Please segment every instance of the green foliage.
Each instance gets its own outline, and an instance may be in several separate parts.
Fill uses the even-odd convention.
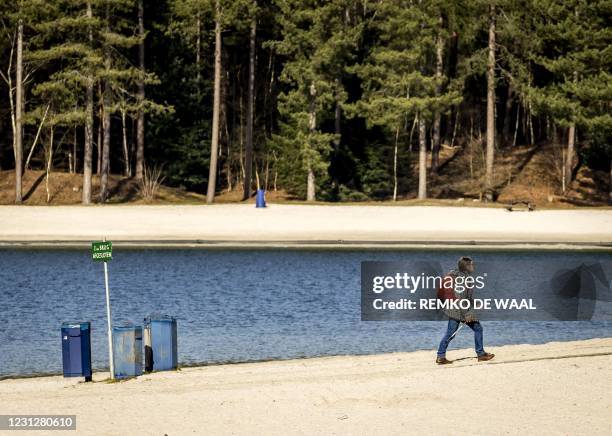
[[[532,91],[538,110],[549,114],[562,125],[567,125],[571,122],[576,122],[587,129],[610,129],[609,103],[612,99],[612,83],[610,79],[610,70],[612,66],[612,31],[609,26],[610,11],[606,1],[576,2],[557,2],[549,0],[541,0],[536,3],[540,19],[536,22],[536,30],[541,37],[539,46],[533,53],[532,60],[550,74],[551,80],[539,87],[535,87]]]
[[[291,113],[289,122],[280,122],[279,134],[274,134],[268,142],[267,147],[278,155],[280,159],[279,170],[282,184],[288,191],[301,198],[306,197],[307,168],[311,167],[317,176],[319,186],[323,186],[327,180],[327,172],[329,153],[331,149],[330,144],[335,135],[312,131],[308,127],[308,113]]]
[[[370,198],[367,195],[359,191],[355,191],[350,189],[344,185],[340,185],[339,188],[338,197],[339,201],[346,202],[355,202],[366,201]]]
[[[255,87],[254,158],[261,184],[274,184],[297,197],[305,197],[309,168],[315,173],[317,199],[351,201],[389,198],[394,192],[395,144],[397,140],[397,181],[400,196],[413,192],[416,160],[411,151],[419,132],[411,132],[416,114],[426,119],[428,150],[432,143],[432,121],[441,113],[441,141],[461,146],[484,132],[489,0],[390,0],[367,2],[348,0],[219,0],[223,45],[221,95],[219,177],[222,188],[239,185],[243,176],[248,82],[250,25],[253,17],[257,20]],[[127,139],[133,143],[135,127],[130,121],[139,110],[146,111],[146,154],[151,163],[163,164],[167,184],[203,191],[207,183],[211,133],[215,11],[217,0],[175,0],[145,1],[146,74],[139,70],[137,0],[92,0],[93,17],[86,17],[87,0],[23,0],[0,3],[0,96],[0,167],[12,166],[11,107],[15,84],[9,89],[7,79],[15,77],[15,32],[18,19],[24,22],[25,102],[25,144],[31,143],[44,116],[46,127],[54,126],[56,141],[73,140],[76,127],[79,153],[82,147],[87,82],[92,79],[97,94],[100,85],[109,80],[112,90],[111,161],[115,170],[122,160],[119,119],[122,113],[128,114]],[[501,148],[513,143],[516,128],[517,144],[552,140],[551,133],[576,123],[578,133],[578,151],[589,168],[607,171],[612,141],[612,37],[609,0],[497,0],[496,5],[496,126]],[[437,41],[442,41],[443,68],[440,76],[436,74]],[[140,78],[146,82],[146,99],[141,103],[136,93]],[[100,96],[96,94],[94,129],[98,131]],[[58,152],[56,161],[66,158]],[[104,64],[108,54],[111,67]]]
[[[443,77],[439,79],[434,74],[435,41],[438,35],[445,32],[440,23],[439,17],[441,12],[436,2],[416,2],[395,0],[390,2],[380,2],[376,11],[376,16],[371,24],[373,33],[377,36],[377,42],[364,63],[352,69],[362,78],[363,98],[352,107],[353,115],[365,116],[371,125],[383,125],[393,130],[404,124],[406,116],[418,114],[430,120],[436,111],[445,112],[453,105],[462,100],[457,89],[450,88],[436,97],[436,88],[441,87],[447,79]]]
[[[278,150],[282,160],[293,161],[287,168],[305,184],[308,168],[312,168],[316,174],[317,186],[321,189],[326,179],[332,140],[337,139],[332,133],[325,133],[321,128],[322,120],[329,116],[336,104],[341,104],[348,98],[341,84],[346,66],[352,59],[360,31],[360,26],[351,26],[346,18],[347,10],[351,3],[343,0],[325,2],[293,0],[281,0],[276,2],[282,39],[266,44],[285,58],[280,80],[286,85],[279,98],[279,111],[282,119],[279,132],[269,144]],[[305,192],[303,188],[291,187],[292,192]]]
[[[38,0],[32,0],[23,12],[28,14],[27,33],[31,35],[26,46],[25,61],[31,68],[43,71],[45,75],[36,82],[32,89],[33,102],[25,121],[35,124],[40,123],[46,112],[45,125],[50,126],[67,126],[82,125],[86,117],[84,110],[85,89],[88,77],[94,77],[102,66],[102,57],[100,51],[88,42],[88,31],[97,32],[101,21],[86,18],[85,3],[79,0],[68,0],[53,2]]]

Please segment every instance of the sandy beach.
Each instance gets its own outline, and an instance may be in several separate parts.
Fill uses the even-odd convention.
[[[612,244],[612,210],[540,210],[533,212],[511,212],[498,208],[411,206],[365,206],[271,205],[265,209],[257,209],[251,204],[228,204],[208,206],[116,206],[112,205],[84,207],[76,206],[44,207],[0,206],[0,244],[88,243],[104,236],[117,243],[208,244],[298,245],[303,244],[341,245],[394,244],[418,245],[429,244],[555,244],[603,246]]]
[[[489,348],[498,355],[494,361],[479,364],[473,357],[473,350],[452,350],[448,356],[456,361],[450,366],[433,365],[434,351],[425,351],[366,356],[347,356],[189,368],[175,372],[155,373],[119,383],[106,383],[107,373],[96,373],[92,384],[59,377],[7,380],[0,382],[2,414],[77,414],[77,435],[126,435],[130,434],[173,435],[200,434],[270,435],[301,434],[534,434],[610,434],[612,427],[612,338],[571,342],[558,342],[541,345],[517,345]]]
[[[299,434],[534,434],[608,434],[612,433],[612,338],[535,345],[513,345],[487,348],[498,356],[492,361],[478,363],[472,349],[450,350],[447,357],[456,361],[448,366],[434,365],[434,350],[363,356],[344,356],[187,368],[177,371],[149,374],[132,380],[110,383],[107,373],[95,373],[93,384],[55,376],[0,381],[0,414],[77,414],[77,435],[184,435],[189,434],[276,435]],[[249,204],[204,206],[0,207],[0,246],[89,245],[91,241],[105,237],[119,245],[270,246],[412,246],[419,247],[476,245],[496,247],[593,248],[609,250],[612,243],[612,210],[546,210],[534,212],[510,212],[495,208],[273,205],[261,211]]]

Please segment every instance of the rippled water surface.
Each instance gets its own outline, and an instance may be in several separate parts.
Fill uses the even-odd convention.
[[[113,319],[115,323],[130,321],[141,323],[144,316],[155,311],[178,317],[179,359],[181,364],[213,363],[348,354],[363,354],[436,348],[445,326],[439,322],[361,322],[360,317],[360,262],[365,260],[436,261],[448,270],[462,253],[447,251],[400,251],[212,250],[131,250],[115,248],[109,267]],[[89,250],[6,250],[0,252],[0,376],[62,372],[60,325],[65,321],[92,321],[93,368],[108,368],[104,284],[102,263],[92,263]],[[484,322],[486,344],[536,343],[611,336],[612,322]],[[612,259],[611,254],[566,252],[482,252],[470,253],[476,261],[509,262],[519,259],[522,265],[534,265],[515,272],[525,280],[542,280],[537,275],[540,262],[591,262]],[[469,347],[473,340],[469,330],[459,334],[452,348]]]

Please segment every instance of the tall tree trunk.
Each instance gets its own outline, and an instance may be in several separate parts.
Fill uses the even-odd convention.
[[[393,201],[397,201],[398,183],[397,171],[398,155],[398,144],[400,128],[399,124],[396,129],[394,149],[393,173],[394,184],[393,195]]]
[[[74,154],[73,161],[73,173],[77,174],[77,164],[78,166],[77,157],[77,128],[75,125],[74,129],[73,148],[73,156]]]
[[[313,163],[310,156],[307,159],[307,190],[306,201],[315,201],[316,197],[316,191],[315,176],[313,167]],[[314,135],[316,128],[316,109],[315,102],[317,90],[313,82],[310,87],[310,97],[311,97],[309,113],[309,127],[311,135]],[[313,146],[310,143],[309,146]]]
[[[268,190],[269,172],[269,154],[266,155],[265,175],[264,189],[267,191]]]
[[[145,49],[144,40],[145,36],[144,25],[144,13],[143,0],[138,0],[138,28],[140,41],[139,44],[139,62],[140,76],[138,82],[138,90],[137,99],[139,104],[137,118],[137,133],[136,160],[135,173],[136,179],[142,179],[143,175],[144,161],[144,135],[145,123],[144,108],[142,107],[145,97],[145,85],[144,81],[145,69]],[[129,170],[125,173],[130,174]]]
[[[23,97],[23,22],[20,18],[18,22],[17,39],[16,68],[16,89],[15,128],[15,142],[14,146],[15,162],[15,203],[22,203],[22,178],[23,166],[22,162],[23,154],[22,125]]]
[[[419,141],[419,170],[418,193],[418,199],[427,199],[427,167],[426,169],[427,161],[426,132],[426,124],[423,117],[420,113],[418,117]]]
[[[196,80],[198,91],[200,90],[201,68],[201,14],[199,9],[196,14],[196,73]]]
[[[73,150],[69,150],[68,153],[68,164],[69,174],[73,174],[75,171],[73,164],[73,153],[74,155]],[[73,149],[76,150],[76,128],[75,128],[73,140]]]
[[[338,153],[340,145],[341,137],[341,128],[342,112],[341,103],[340,88],[341,86],[340,79],[336,78],[335,83],[336,87],[334,95],[335,99],[334,122],[334,132],[336,136],[334,139],[333,144],[335,153]]]
[[[12,41],[9,56],[8,65],[6,71],[6,76],[2,75],[7,84],[9,101],[10,110],[10,114],[12,133],[12,142],[14,157],[16,156],[16,151],[15,144],[16,140],[15,111],[14,89],[13,85],[12,72],[13,68],[12,66],[14,55],[15,43],[16,42]]]
[[[220,111],[220,125],[219,148],[219,158],[223,158],[223,153],[224,147],[226,152],[225,158],[227,182],[229,187],[231,188],[231,146],[230,148],[231,139],[229,133],[228,115],[227,106],[229,83],[230,81],[228,64],[230,63],[227,58],[228,52],[224,52],[222,58],[222,64],[221,69],[224,73],[222,74],[220,100],[221,104]],[[219,173],[224,172],[220,168]]]
[[[500,143],[506,145],[510,144],[510,134],[511,114],[514,97],[514,91],[511,80],[510,82],[509,80],[508,85],[506,100],[505,104],[504,117],[502,131],[502,135]]]
[[[454,30],[450,36],[448,55],[447,53],[448,75],[448,79],[452,79],[456,77],[457,66],[458,62],[458,42],[459,36],[457,32]],[[453,124],[446,129],[446,135],[451,134],[450,142],[450,146],[453,147],[457,131],[457,122],[461,121],[459,119],[461,104],[457,105],[452,105],[449,117],[448,116],[449,122]]]
[[[486,146],[486,154],[485,193],[487,201],[493,201],[493,172],[495,145],[495,61],[496,41],[495,37],[496,13],[494,4],[489,6],[489,36],[488,51],[487,74],[487,123]]]
[[[245,174],[243,190],[243,200],[249,199],[251,193],[251,189],[253,150],[253,132],[254,110],[254,92],[255,70],[256,31],[257,17],[256,13],[254,12],[251,20],[250,39],[249,66],[248,100],[247,109],[246,137],[245,156]],[[257,5],[256,0],[254,0],[255,8]]]
[[[100,201],[105,202],[108,195],[108,179],[110,168],[110,144],[111,124],[110,107],[111,103],[110,88],[110,84],[108,81],[105,83],[104,98],[103,123],[103,138],[101,162],[101,166],[100,183],[101,187],[100,194]]]
[[[255,171],[256,185],[256,189],[259,190],[261,186],[260,183],[259,171],[258,170],[257,161],[256,159],[254,163],[255,167]]]
[[[334,140],[334,145],[336,153],[340,147],[341,135],[341,130],[342,110],[340,101],[338,96],[336,96],[335,109],[335,115],[334,132],[336,136]]]
[[[436,97],[440,96],[442,88],[441,79],[442,81],[443,65],[443,58],[444,40],[442,37],[443,18],[440,14],[439,21],[439,30],[436,42],[436,68],[435,75],[438,82],[436,86],[435,93]],[[432,146],[432,162],[431,169],[432,173],[437,173],[439,165],[440,140],[441,134],[440,130],[441,124],[441,114],[439,110],[436,110],[434,116]]]
[[[315,179],[315,175],[312,166],[312,165],[309,161],[307,171],[307,196],[306,200],[309,201],[315,201],[316,197]]]
[[[220,0],[216,0],[215,9],[216,16],[215,23],[215,61],[214,84],[213,117],[209,173],[206,202],[211,205],[214,201],[216,186],[217,160],[218,156],[220,108],[221,74],[221,56],[222,52],[221,26],[221,17]]]
[[[98,176],[102,175],[101,174],[102,146],[102,134],[104,127],[104,110],[102,102],[102,90],[100,82],[98,85],[99,104],[98,111],[98,120],[97,143],[97,164],[96,171]]]
[[[567,153],[565,163],[565,167],[564,171],[565,179],[564,177],[565,182],[563,187],[565,195],[569,191],[572,180],[573,170],[573,162],[575,151],[575,147],[576,129],[575,122],[573,119],[568,130],[568,138]],[[578,72],[574,70],[573,75],[573,79],[575,83],[578,81]],[[576,7],[575,12],[576,17],[578,20],[578,10]]]
[[[53,150],[54,136],[54,127],[52,124],[50,128],[49,142],[49,146],[47,151],[46,174],[45,180],[46,198],[46,202],[49,203],[51,198],[50,197],[49,181],[52,165]]]
[[[84,159],[83,164],[83,181],[82,204],[91,204],[92,161],[93,145],[93,86],[94,86],[92,74],[89,72],[86,78],[86,108],[85,131]],[[87,17],[92,19],[92,10],[91,1],[87,1]],[[90,26],[88,30],[88,36],[89,44],[93,45],[93,34]]]
[[[126,109],[123,105],[120,110],[121,111],[122,129],[122,139],[124,163],[124,177],[131,177],[131,167],[130,163],[128,146],[127,139],[126,116]]]
[[[243,156],[245,134],[244,131],[244,108],[243,87],[241,86],[239,87],[238,106],[239,107],[238,114],[238,125],[239,157],[240,164],[241,170],[242,181],[243,185],[246,177],[246,173]]]
[[[106,201],[108,196],[108,179],[110,167],[110,144],[111,122],[111,86],[110,79],[108,78],[111,67],[110,49],[107,45],[105,49],[105,68],[107,77],[104,84],[103,105],[103,142],[102,151],[101,174],[101,178],[100,182],[101,186],[100,195],[100,200],[102,203]],[[109,26],[110,20],[110,8],[107,2],[106,11],[106,16],[107,26]]]
[[[573,163],[575,151],[575,145],[576,129],[575,124],[576,123],[572,122],[569,127],[568,132],[568,136],[567,151],[565,159],[564,178],[565,181],[564,186],[564,194],[569,192],[572,179],[573,171]]]

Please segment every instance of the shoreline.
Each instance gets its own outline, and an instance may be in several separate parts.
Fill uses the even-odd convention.
[[[77,434],[184,434],[205,431],[216,434],[240,434],[367,433],[404,434],[414,432],[438,433],[452,428],[467,429],[484,416],[488,418],[485,427],[495,433],[523,434],[530,429],[543,426],[552,434],[576,433],[575,416],[588,416],[579,430],[579,434],[605,434],[610,430],[609,411],[612,405],[612,338],[551,343],[535,345],[509,345],[489,348],[497,357],[489,362],[477,362],[471,349],[449,350],[449,358],[456,360],[452,365],[439,366],[434,364],[435,350],[355,356],[334,356],[276,361],[185,367],[178,371],[158,372],[116,383],[107,382],[108,373],[95,372],[93,384],[55,376],[1,380],[0,389],[5,414],[77,414]],[[465,402],[457,399],[457,392],[464,392]]]
[[[497,243],[473,241],[467,241],[461,244],[454,241],[408,242],[400,241],[392,242],[388,241],[348,242],[317,241],[313,242],[297,241],[162,241],[151,240],[135,241],[112,240],[113,247],[130,250],[158,249],[228,250],[314,250],[352,251],[356,250],[371,251],[437,251],[441,250],[456,251],[465,251],[466,247],[473,251],[523,251],[532,250],[558,252],[570,251],[583,252],[612,252],[612,243],[605,242],[599,243],[575,243],[559,242],[527,243],[519,241],[515,242],[501,242]],[[75,241],[0,241],[0,249],[70,249],[79,250],[91,248],[91,240]]]
[[[302,357],[271,358],[248,360],[208,362],[210,363],[201,362],[182,364],[178,365],[178,371],[185,369],[198,369],[223,366],[244,365],[260,364],[264,363],[277,362],[306,361],[316,359],[341,358],[346,358],[355,357],[355,358],[391,355],[396,354],[406,354],[426,352],[435,352],[429,349],[417,349],[409,351],[394,351],[369,354],[337,354],[306,356]],[[612,335],[608,337],[598,337],[576,340],[562,340],[540,343],[532,343],[526,342],[493,346],[494,348],[520,346],[546,346],[550,344],[559,344],[590,341],[601,341],[612,340]],[[51,377],[63,377],[61,370],[59,372],[54,372],[18,375],[0,375],[0,382],[7,380],[13,380],[36,379]],[[109,368],[92,369],[93,378],[108,377]],[[469,349],[450,349],[449,354],[456,351],[470,353]],[[612,348],[609,353],[598,353],[586,355],[583,357],[612,354]],[[562,356],[556,358],[577,357],[582,357],[574,355],[572,356]],[[143,373],[143,375],[149,375],[155,373]]]
[[[58,207],[38,206],[0,206],[0,247],[83,247],[104,236],[118,246],[129,248],[152,247],[189,248],[277,248],[422,249],[480,247],[484,249],[538,248],[555,250],[576,249],[612,250],[612,210],[542,210],[531,212],[511,212],[498,208],[435,206],[335,206],[274,204],[264,209],[257,209],[249,204],[221,204],[210,206],[166,206],[107,205],[103,207],[65,206]]]

